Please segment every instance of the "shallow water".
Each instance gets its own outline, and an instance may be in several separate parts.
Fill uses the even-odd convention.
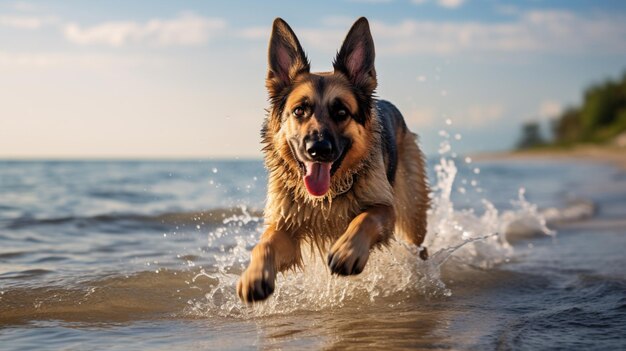
[[[2,349],[235,349],[272,348],[317,349],[323,348],[536,349],[621,349],[626,345],[626,173],[607,166],[554,162],[502,161],[478,164],[460,157],[429,160],[434,205],[429,217],[428,245],[432,259],[421,263],[414,248],[395,242],[390,248],[374,253],[362,275],[349,278],[332,277],[317,253],[308,254],[305,272],[291,272],[278,278],[276,294],[266,302],[248,308],[235,297],[235,284],[263,227],[260,217],[265,193],[266,176],[260,161],[66,161],[0,161],[0,343]]]

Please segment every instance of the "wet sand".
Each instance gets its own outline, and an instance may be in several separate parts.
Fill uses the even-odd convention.
[[[626,148],[614,146],[580,145],[571,148],[563,149],[552,148],[548,149],[540,149],[520,151],[490,152],[473,155],[472,158],[477,161],[508,160],[506,161],[514,160],[562,160],[567,161],[576,160],[609,164],[620,168],[626,171]]]

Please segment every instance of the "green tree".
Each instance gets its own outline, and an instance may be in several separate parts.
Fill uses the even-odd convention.
[[[592,87],[585,92],[585,97],[580,116],[585,133],[585,137],[592,136],[596,131],[613,123],[616,118],[616,113],[621,104],[619,84],[611,81],[609,81],[601,85],[597,85]]]
[[[541,129],[539,123],[534,121],[525,123],[522,128],[522,134],[517,144],[517,149],[527,149],[543,145],[545,144],[545,140],[543,138],[541,134]]]
[[[569,144],[579,142],[604,142],[610,140],[626,130],[626,71],[619,81],[609,80],[600,84],[593,85],[585,91],[582,106],[567,109],[552,125],[552,130],[555,144]]]
[[[569,108],[562,113],[561,117],[553,121],[552,126],[552,131],[555,142],[561,144],[565,144],[574,142],[580,139],[582,135],[582,127],[580,119],[580,111],[576,108]]]

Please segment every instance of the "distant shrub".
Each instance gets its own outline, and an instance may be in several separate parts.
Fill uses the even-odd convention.
[[[541,146],[546,144],[541,134],[540,126],[538,122],[528,122],[523,125],[522,130],[522,134],[520,139],[517,144],[517,149],[527,149],[536,147]]]
[[[581,106],[571,107],[565,110],[551,125],[553,141],[546,143],[541,137],[539,124],[534,122],[527,123],[522,126],[522,135],[516,147],[521,148],[530,148],[547,144],[557,145],[570,145],[582,142],[603,143],[607,142],[626,131],[626,71],[619,81],[609,80],[602,83],[593,85],[585,90]]]

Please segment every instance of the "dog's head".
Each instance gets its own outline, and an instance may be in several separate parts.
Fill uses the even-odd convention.
[[[351,174],[369,154],[369,145],[372,139],[372,121],[373,94],[377,84],[374,64],[375,50],[367,19],[361,18],[356,21],[348,33],[333,63],[334,72],[311,73],[309,62],[295,34],[285,21],[279,18],[274,21],[269,47],[269,66],[266,84],[272,106],[263,132],[266,143],[282,157],[293,172],[299,172],[308,193],[315,197],[326,196],[334,180]]]

